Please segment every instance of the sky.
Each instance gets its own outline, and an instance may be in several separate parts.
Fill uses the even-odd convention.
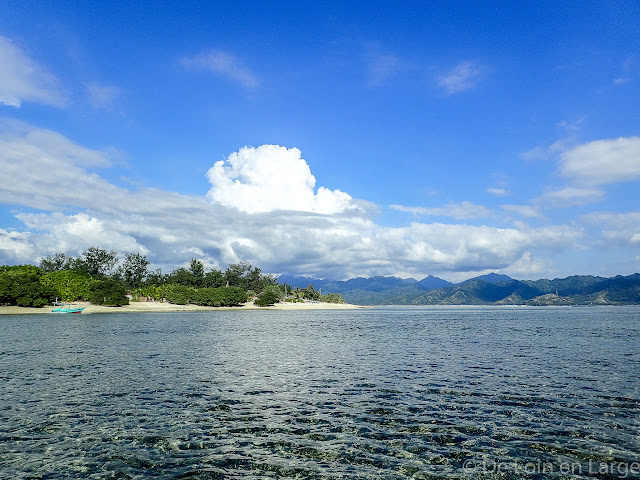
[[[493,271],[521,279],[554,278],[578,274],[610,276],[640,272],[640,5],[637,1],[335,2],[93,2],[0,0],[0,207],[0,264],[38,264],[42,257],[60,252],[75,256],[91,246],[144,255],[165,273],[198,257],[210,269],[245,260],[267,272],[303,275],[337,280],[380,275],[421,278],[431,274],[454,282]]]

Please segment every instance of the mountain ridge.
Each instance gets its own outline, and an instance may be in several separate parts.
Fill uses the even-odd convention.
[[[298,287],[303,288],[310,284],[323,289],[328,293],[340,293],[347,302],[362,305],[611,305],[640,304],[640,272],[625,276],[619,275],[611,278],[588,275],[575,275],[564,278],[529,280],[516,280],[506,275],[493,273],[472,278],[456,284],[430,275],[421,280],[379,276],[368,278],[360,277],[343,281],[334,281],[284,275],[277,278],[280,283],[289,283],[292,288]]]

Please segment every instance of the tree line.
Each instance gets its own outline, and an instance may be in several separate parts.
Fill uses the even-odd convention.
[[[125,305],[129,303],[128,293],[135,300],[165,301],[176,304],[192,304],[212,306],[238,306],[254,296],[256,305],[271,305],[282,300],[292,301],[317,300],[344,303],[340,294],[320,296],[310,284],[307,288],[293,290],[287,285],[279,285],[273,275],[263,274],[260,269],[245,261],[229,265],[225,271],[214,268],[207,271],[201,259],[192,258],[187,267],[180,267],[164,275],[160,269],[149,271],[150,262],[144,254],[126,254],[121,261],[117,251],[91,247],[75,257],[60,253],[42,258],[39,267],[29,265],[0,267],[0,304],[39,307],[50,304],[57,299],[65,302],[88,301],[94,304],[112,306]]]

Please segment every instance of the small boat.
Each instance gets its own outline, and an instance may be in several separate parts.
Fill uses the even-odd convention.
[[[80,314],[86,307],[78,307],[71,303],[62,302],[58,302],[56,298],[56,301],[52,303],[54,307],[50,312],[57,313]]]

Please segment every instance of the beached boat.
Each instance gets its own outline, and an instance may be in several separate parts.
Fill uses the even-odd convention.
[[[57,300],[53,303],[54,307],[50,312],[56,313],[79,314],[86,308],[84,307],[78,307],[71,303],[59,302]]]

